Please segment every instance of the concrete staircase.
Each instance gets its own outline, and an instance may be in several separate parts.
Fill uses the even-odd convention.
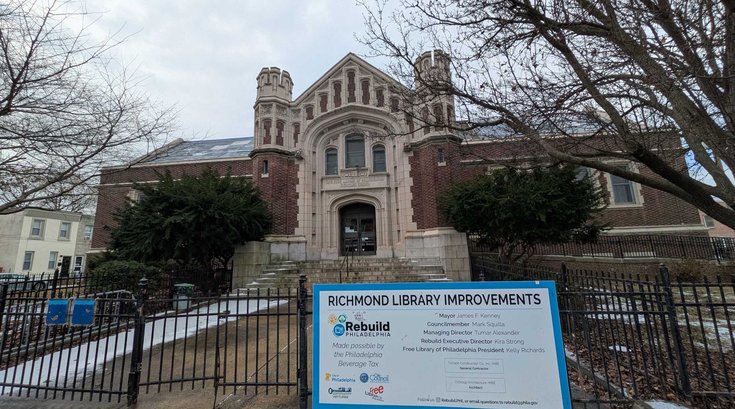
[[[246,285],[246,288],[297,288],[299,274],[305,274],[309,284],[322,283],[340,283],[340,277],[342,283],[416,282],[440,282],[449,281],[438,259],[428,260],[413,260],[401,258],[361,258],[349,258],[349,265],[343,259],[339,260],[296,262],[287,261],[271,264],[265,267],[259,277],[254,281]]]

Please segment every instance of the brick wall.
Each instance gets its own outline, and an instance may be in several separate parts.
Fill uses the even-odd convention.
[[[229,171],[233,176],[243,176],[251,174],[251,159],[230,161],[189,163],[183,164],[174,164],[166,166],[141,166],[122,169],[106,169],[102,171],[99,189],[97,207],[94,225],[94,232],[91,247],[95,249],[102,249],[107,247],[110,239],[110,232],[116,225],[113,216],[116,210],[126,206],[128,196],[133,189],[132,183],[139,182],[151,182],[159,180],[159,175],[169,171],[175,179],[185,174],[194,175],[200,175],[205,169],[210,168],[223,175]]]
[[[645,186],[640,186],[640,192],[643,202],[642,206],[632,207],[607,207],[602,214],[602,219],[612,227],[650,226],[697,225],[701,223],[697,209],[692,205],[670,194]],[[466,180],[487,172],[489,166],[498,165],[506,161],[528,162],[532,158],[542,158],[546,157],[540,147],[529,141],[496,141],[494,142],[465,144],[460,147],[460,154],[463,160],[461,171],[456,172],[455,180]],[[597,181],[608,201],[610,197],[608,178],[599,172]],[[645,168],[639,168],[640,173],[647,176],[654,176],[653,172]],[[678,164],[682,169],[685,165],[682,158],[677,158]]]
[[[213,162],[195,162],[191,163],[175,164],[164,166],[140,166],[122,169],[103,169],[101,176],[101,184],[111,184],[150,181],[154,181],[159,179],[158,174],[162,174],[169,170],[174,178],[176,178],[184,174],[197,175],[201,174],[205,169],[210,168],[223,175],[229,171],[232,175],[241,176],[252,174],[251,166],[252,166],[251,160],[247,159],[241,159],[237,160]]]
[[[281,235],[294,234],[295,230],[298,225],[297,217],[298,213],[297,203],[298,167],[293,158],[275,153],[263,153],[256,155],[253,159],[253,167],[254,171],[253,178],[255,185],[260,189],[262,197],[268,204],[268,208],[273,217],[273,225],[271,233]],[[268,160],[268,176],[262,175],[263,163]]]
[[[613,227],[624,226],[647,226],[693,224],[702,224],[697,210],[694,206],[672,195],[647,186],[639,186],[643,202],[641,207],[618,207],[610,206],[603,212],[602,219]],[[606,198],[610,198],[610,188],[604,175],[600,175],[598,179]],[[652,172],[646,169],[641,169],[640,174],[652,176]]]
[[[441,196],[457,179],[461,175],[460,164],[459,146],[455,143],[447,141],[425,144],[414,149],[413,154],[409,159],[411,167],[410,175],[413,181],[411,189],[412,196],[413,220],[419,229],[423,229],[448,226],[441,215],[439,209],[439,200]],[[440,148],[444,152],[445,165],[438,162]]]
[[[112,216],[116,210],[127,205],[127,196],[131,189],[131,186],[116,186],[102,185],[99,188],[96,212],[94,224],[94,232],[92,238],[91,249],[97,249],[106,248],[109,242],[111,230],[116,224]]]

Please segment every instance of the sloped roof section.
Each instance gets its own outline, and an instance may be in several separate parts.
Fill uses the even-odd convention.
[[[253,148],[253,137],[241,137],[239,138],[223,139],[215,140],[185,141],[178,144],[144,159],[139,163],[153,164],[177,162],[202,161],[226,159],[231,158],[247,157]]]

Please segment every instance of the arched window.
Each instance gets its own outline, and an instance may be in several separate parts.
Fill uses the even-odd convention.
[[[328,148],[325,153],[325,175],[338,175],[338,161],[337,150],[334,148]]]
[[[266,118],[263,122],[264,131],[263,136],[263,144],[271,144],[271,120]]]
[[[386,172],[386,162],[385,149],[383,145],[377,145],[373,147],[372,153],[373,167],[373,172]]]
[[[345,164],[346,168],[361,167],[365,167],[365,156],[364,137],[361,135],[351,135],[346,137],[345,144]]]

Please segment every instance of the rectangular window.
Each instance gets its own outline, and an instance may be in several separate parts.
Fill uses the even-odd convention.
[[[129,205],[134,205],[139,204],[145,199],[145,195],[142,191],[134,189],[132,189],[128,192],[127,197],[129,200]]]
[[[445,162],[445,154],[443,149],[441,148],[439,148],[437,152],[437,163],[442,164],[446,163]]]
[[[338,175],[338,157],[336,149],[327,149],[325,157],[325,175]]]
[[[91,240],[92,236],[93,229],[93,225],[85,225],[84,228],[84,235],[83,239],[86,241]]]
[[[267,177],[269,174],[269,167],[268,160],[263,160],[262,164],[261,165],[261,176],[263,177]]]
[[[47,269],[50,270],[54,270],[56,267],[58,256],[58,252],[54,251],[53,251],[49,253],[49,257]]]
[[[575,179],[580,181],[588,178],[591,177],[591,169],[587,167],[583,166],[580,166],[576,168],[576,174]]]
[[[43,237],[45,221],[41,219],[35,219],[32,221],[31,232],[30,236],[36,238],[41,238]]]
[[[704,223],[705,226],[708,227],[715,227],[715,222],[713,218],[707,215],[703,215]]]
[[[82,271],[83,261],[84,257],[82,256],[76,256],[74,262],[74,266],[73,270],[75,274],[75,275],[79,275]]]
[[[33,263],[34,253],[33,251],[26,251],[24,255],[22,270],[27,271],[31,270],[32,268]]]
[[[364,138],[361,136],[351,136],[346,139],[346,145],[345,166],[348,168],[361,167],[365,167],[365,147]]]
[[[67,222],[62,222],[60,226],[59,235],[59,239],[61,239],[68,240],[70,237],[71,223]]]
[[[373,148],[373,172],[386,172],[386,163],[385,150],[383,146],[377,146]]]
[[[613,199],[614,204],[636,204],[636,199],[634,189],[633,182],[618,176],[610,174],[610,179],[612,187]]]

